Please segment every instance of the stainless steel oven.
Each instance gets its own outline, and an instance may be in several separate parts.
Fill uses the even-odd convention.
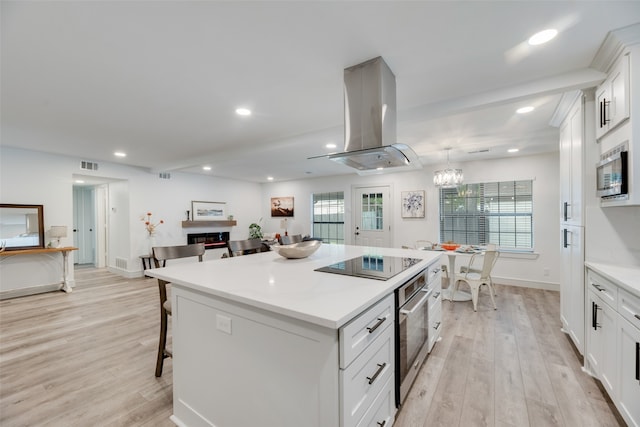
[[[430,294],[432,290],[427,287],[428,269],[425,269],[396,290],[396,402],[399,406],[404,400],[422,365],[427,356],[429,339],[428,335],[429,325],[428,311]]]

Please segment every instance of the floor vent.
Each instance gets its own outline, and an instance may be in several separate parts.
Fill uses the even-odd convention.
[[[80,168],[83,170],[89,170],[93,171],[98,170],[98,163],[94,162],[85,161],[81,161],[81,163]]]
[[[169,172],[160,172],[159,174],[159,178],[162,179],[170,179],[171,175]]]
[[[124,270],[127,270],[127,260],[123,258],[119,258],[117,256],[115,260],[116,268]]]

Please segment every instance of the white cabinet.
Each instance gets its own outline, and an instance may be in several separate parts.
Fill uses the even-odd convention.
[[[618,295],[618,307],[619,315],[618,334],[619,350],[617,363],[619,371],[618,407],[623,417],[629,425],[640,426],[640,298],[633,295],[621,288]]]
[[[433,291],[430,298],[428,311],[429,323],[429,328],[428,337],[429,341],[428,348],[430,353],[438,340],[441,332],[442,316],[442,291],[441,287],[442,275],[441,269],[438,263],[429,267],[430,269],[435,271],[435,275],[429,277],[428,287]]]
[[[579,226],[563,225],[561,231],[561,248],[560,253],[562,266],[560,288],[561,318],[563,331],[569,335],[579,352],[583,355],[584,347],[585,319],[584,312],[585,301],[584,284],[584,247],[583,234],[584,228]]]
[[[340,360],[341,418],[340,426],[348,427],[381,423],[390,427],[395,413],[395,394],[391,392],[393,407],[389,413],[387,397],[389,384],[395,384],[394,370],[395,366],[394,333],[394,312],[393,308],[394,296],[390,295],[380,302],[340,329]],[[371,418],[370,422],[365,422],[365,418]]]
[[[588,289],[588,303],[587,307],[589,314],[587,328],[587,347],[586,358],[593,374],[599,378],[610,396],[614,397],[614,388],[616,372],[616,361],[615,352],[611,350],[616,348],[616,324],[617,314],[613,307],[602,298],[600,297],[600,293],[604,292],[592,274],[589,278]]]
[[[627,424],[631,426],[640,427],[640,289],[637,284],[637,278],[640,274],[639,270],[628,270],[631,274],[625,273],[626,282],[613,282],[605,272],[616,270],[608,269],[594,270],[594,264],[587,262],[587,280],[588,294],[587,309],[590,313],[587,317],[587,334],[585,365],[585,370],[600,380],[612,401],[616,406]],[[635,289],[636,293],[632,293],[627,289]]]
[[[584,97],[582,93],[574,102],[567,116],[560,127],[560,140],[559,144],[560,158],[560,171],[561,223],[575,225],[583,225],[583,208],[584,199],[583,192],[584,170],[584,115]]]
[[[606,80],[596,89],[596,109],[595,113],[596,121],[596,138],[600,138],[608,132],[616,127],[629,117],[630,112],[629,103],[630,92],[629,73],[629,55],[622,55],[614,65]]]

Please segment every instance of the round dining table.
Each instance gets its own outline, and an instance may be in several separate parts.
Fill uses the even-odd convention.
[[[445,252],[448,258],[449,270],[449,284],[448,288],[442,290],[442,296],[443,300],[458,301],[471,301],[471,294],[468,292],[458,290],[455,294],[455,298],[452,299],[453,287],[457,273],[456,270],[456,257],[459,255],[471,255],[484,252],[484,250],[480,248],[474,249],[466,249],[446,250],[438,246],[430,248],[426,247],[420,248],[423,250]]]

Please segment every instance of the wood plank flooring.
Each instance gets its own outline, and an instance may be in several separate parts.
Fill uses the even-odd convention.
[[[172,362],[167,358],[162,378],[155,378],[154,371],[159,325],[158,293],[155,278],[126,279],[101,270],[81,268],[75,272],[77,286],[71,294],[57,292],[0,301],[0,426],[173,426],[168,418],[172,411]],[[394,425],[399,427],[454,426],[617,426],[621,424],[595,381],[582,372],[580,363],[570,343],[560,330],[558,293],[497,285],[497,311],[491,310],[488,296],[481,292],[478,312],[474,314],[470,303],[443,303],[443,335],[419,375]]]

